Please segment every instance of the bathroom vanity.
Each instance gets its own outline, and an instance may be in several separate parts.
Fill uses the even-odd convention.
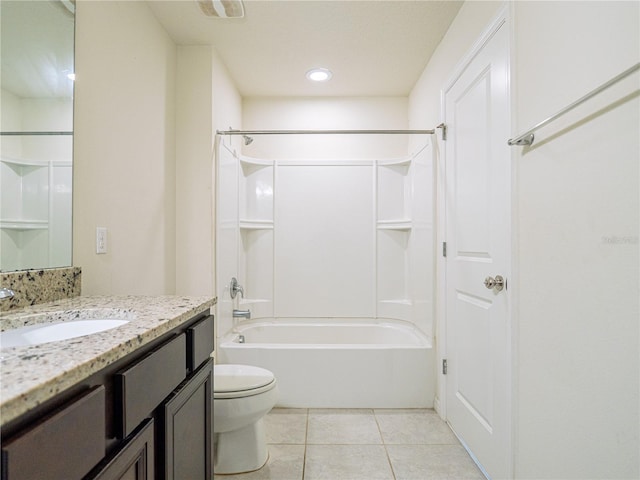
[[[29,308],[17,313],[3,314],[0,321],[3,332],[24,325],[53,320],[68,322],[81,315],[96,319],[106,316],[126,319],[129,323],[103,332],[60,341],[0,349],[0,418],[2,433],[1,480],[40,479],[187,479],[208,479],[212,477],[211,466],[212,437],[211,430],[212,383],[213,317],[209,312],[216,300],[203,297],[82,297]]]

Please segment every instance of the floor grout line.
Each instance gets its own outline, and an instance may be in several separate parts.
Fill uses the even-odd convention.
[[[303,456],[302,473],[301,480],[304,480],[305,476],[306,461],[307,449],[308,442],[309,420],[309,409],[306,409],[305,430],[305,441],[304,445]]]
[[[377,416],[374,409],[373,416],[378,429],[383,446],[388,463],[389,464],[393,480],[396,480],[396,476],[392,461],[387,450],[387,446],[382,429],[380,426]]]

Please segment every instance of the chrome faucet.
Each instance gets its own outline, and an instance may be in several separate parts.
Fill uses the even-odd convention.
[[[15,294],[14,294],[13,290],[12,290],[8,288],[0,288],[0,300],[4,299],[8,299],[13,298]]]
[[[247,320],[251,318],[251,314],[250,310],[244,310],[234,309],[232,313],[233,318],[243,318],[247,319]]]
[[[232,277],[230,285],[230,293],[231,299],[234,299],[239,292],[242,299],[243,297],[244,299],[244,291],[242,286],[240,285],[235,277]]]

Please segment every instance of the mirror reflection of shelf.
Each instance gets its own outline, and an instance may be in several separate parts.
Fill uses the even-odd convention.
[[[16,270],[28,268],[58,267],[69,264],[71,256],[71,204],[72,162],[67,158],[62,160],[53,145],[50,151],[56,155],[48,160],[28,158],[19,158],[5,154],[0,159],[0,230],[2,234],[2,251],[0,257],[0,267],[4,270]]]
[[[39,230],[48,228],[48,221],[44,220],[10,220],[9,219],[0,221],[0,228],[10,230]]]
[[[24,167],[33,167],[40,168],[49,166],[49,162],[38,161],[32,160],[27,160],[5,157],[0,159],[1,162],[13,167],[14,169],[18,169]]]
[[[0,221],[4,229],[23,230],[47,228],[50,206],[51,184],[50,162],[29,161],[13,158],[9,158],[5,156],[0,163]]]

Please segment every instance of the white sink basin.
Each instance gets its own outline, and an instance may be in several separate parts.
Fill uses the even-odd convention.
[[[70,339],[105,331],[129,323],[129,320],[106,318],[102,319],[74,320],[51,323],[47,323],[27,326],[5,331],[0,333],[0,348],[40,344],[57,341]]]

